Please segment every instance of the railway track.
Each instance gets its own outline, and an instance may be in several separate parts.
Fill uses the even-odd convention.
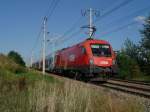
[[[111,78],[111,80],[118,81],[126,82],[138,84],[146,85],[150,85],[150,81],[143,81],[131,80],[123,80],[116,78]]]
[[[85,83],[93,84],[94,85],[103,87],[119,91],[124,92],[131,94],[136,95],[150,99],[150,83],[147,83],[139,81],[127,80],[114,79],[110,79],[105,82],[98,81],[88,82]],[[61,78],[63,77],[57,74],[50,74],[53,76],[57,78]],[[74,80],[76,79],[72,79],[70,80]],[[64,77],[67,78],[68,80],[68,77]]]
[[[150,84],[146,83],[139,82],[133,81],[122,80],[116,79],[111,79],[109,80],[105,83],[99,84],[101,83],[96,83],[96,85],[112,89],[120,91],[125,92],[132,94],[137,95],[148,98],[150,98]]]

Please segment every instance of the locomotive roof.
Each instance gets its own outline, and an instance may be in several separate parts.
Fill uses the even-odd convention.
[[[105,43],[109,44],[110,43],[105,40],[93,39],[87,38],[89,39],[87,39],[84,41],[82,42],[87,42],[88,41],[92,42],[92,41]]]
[[[95,43],[96,42],[100,42],[105,44],[109,44],[110,43],[104,40],[92,39],[89,38],[77,44],[64,48],[61,49],[56,52],[58,52],[66,49],[72,47],[79,45],[81,45],[87,42],[91,42]]]

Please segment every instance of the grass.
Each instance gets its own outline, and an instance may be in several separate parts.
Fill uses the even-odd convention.
[[[150,75],[144,75],[134,78],[134,80],[147,82],[150,83]]]
[[[0,62],[0,112],[142,112],[146,111],[144,106],[139,99],[132,97],[120,97],[119,94],[113,94],[111,93],[107,90],[103,90],[91,87],[90,85],[85,84],[78,82],[68,80],[62,81],[60,81],[48,76],[43,76],[38,72],[19,67],[19,66],[10,60],[7,60],[7,57],[3,56],[2,57],[4,58],[0,58],[1,59],[6,58],[7,64],[6,64]],[[6,67],[11,63],[11,67]],[[14,71],[12,67],[16,66]],[[4,64],[3,68],[2,66]]]

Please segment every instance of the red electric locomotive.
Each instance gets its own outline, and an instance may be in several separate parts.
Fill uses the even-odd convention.
[[[46,58],[46,63],[48,64],[46,70],[58,72],[62,73],[65,72],[65,73],[68,72],[79,73],[83,75],[81,76],[99,76],[102,74],[110,74],[117,73],[116,66],[116,57],[114,52],[111,46],[107,41],[101,40],[92,39],[88,39],[84,41],[71,47],[65,48],[56,52],[54,55],[51,55]]]

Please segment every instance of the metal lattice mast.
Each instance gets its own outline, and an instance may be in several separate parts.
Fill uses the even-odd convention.
[[[92,27],[93,27],[92,24],[92,8],[90,8],[89,11],[90,15],[89,13],[89,23],[90,21],[89,26],[89,36],[91,39],[93,30]]]
[[[44,17],[43,28],[43,76],[45,73],[45,57],[46,53],[45,55],[46,51],[46,29],[47,17]]]
[[[31,54],[30,65],[31,69],[33,66],[33,51]]]
[[[82,12],[83,17],[84,16],[88,16],[89,20],[89,25],[87,25],[80,28],[88,28],[89,30],[89,38],[93,38],[92,37],[94,34],[96,30],[95,26],[93,26],[93,18],[94,16],[98,16],[99,14],[99,12],[91,8],[90,9],[83,11]]]

